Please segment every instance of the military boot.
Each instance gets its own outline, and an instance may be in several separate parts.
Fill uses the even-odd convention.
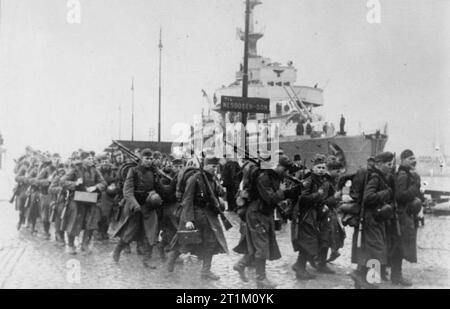
[[[59,232],[55,232],[55,239],[57,243],[57,246],[64,247],[65,245],[65,243],[64,232],[60,231]]]
[[[331,269],[327,266],[327,258],[328,248],[321,248],[319,252],[319,258],[318,256],[319,261],[317,271],[321,273],[328,274],[335,274],[335,271]]]
[[[21,227],[25,221],[24,215],[23,217],[22,214],[19,218],[19,220],[17,224],[17,230],[20,230]]]
[[[119,262],[121,253],[123,249],[127,246],[127,243],[126,243],[121,240],[119,240],[119,241],[116,245],[113,252],[112,256],[114,261],[117,263]]]
[[[92,231],[89,231],[85,230],[83,234],[81,246],[81,251],[88,253],[90,253],[89,244],[91,239],[92,233]]]
[[[142,240],[140,239],[136,241],[136,251],[137,255],[144,255],[145,250],[146,250],[145,246],[145,242]]]
[[[297,273],[298,271],[302,269],[302,267],[305,268],[306,266],[306,260],[304,260],[302,255],[299,253],[296,261],[291,267],[293,271]]]
[[[176,250],[173,250],[168,253],[167,267],[167,271],[170,273],[172,273],[174,270],[175,265],[176,261],[180,254],[180,252]]]
[[[125,254],[131,254],[131,248],[129,243],[127,243],[124,248],[123,250]]]
[[[402,276],[398,277],[392,277],[391,281],[393,285],[398,285],[408,287],[414,286],[413,285],[412,281],[407,279]]]
[[[233,270],[237,271],[239,273],[240,279],[244,282],[248,282],[248,279],[245,272],[246,264],[242,262],[244,261],[239,260],[233,267]]]
[[[167,259],[165,251],[165,247],[161,242],[158,246],[159,254],[162,261],[166,261]]]
[[[208,280],[213,280],[215,281],[220,280],[220,276],[217,275],[212,272],[211,273],[212,260],[213,256],[209,254],[204,256],[202,266],[201,275],[201,279]]]
[[[327,262],[329,263],[334,261],[339,257],[340,257],[341,254],[337,251],[332,251],[329,258],[328,258]]]
[[[69,234],[68,239],[68,249],[67,249],[69,254],[74,255],[77,253],[76,250],[74,242],[75,238],[74,236],[70,236]]]
[[[277,285],[269,280],[266,276],[266,260],[264,259],[255,259],[256,277],[256,282],[257,288],[262,289],[275,289]]]
[[[297,260],[295,264],[293,264],[292,268],[296,273],[296,279],[299,280],[303,281],[315,279],[317,277],[314,275],[309,273],[306,269],[306,264],[308,259],[305,252],[303,252],[298,254],[298,256]]]
[[[49,240],[51,237],[50,232],[49,234],[50,226],[50,222],[43,222],[44,232],[44,239]]]
[[[37,230],[35,227],[36,223],[35,222],[31,224],[31,234],[37,234],[38,231]]]
[[[356,270],[349,274],[349,276],[354,280],[355,288],[358,289],[378,289],[379,287],[377,285],[368,283],[365,277],[366,275],[366,271]]]
[[[144,245],[143,255],[142,262],[144,267],[147,268],[152,269],[156,269],[157,267],[152,262],[151,264],[152,253],[153,247],[151,246]]]
[[[403,277],[402,272],[402,259],[397,257],[395,257],[392,262],[391,275],[391,281],[393,285],[398,285],[408,287],[412,286],[413,284],[411,281]]]

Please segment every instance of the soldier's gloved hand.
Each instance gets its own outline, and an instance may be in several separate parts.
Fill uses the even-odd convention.
[[[187,230],[194,230],[195,228],[194,224],[192,223],[194,222],[186,222],[186,225],[185,226]]]
[[[298,197],[301,193],[301,187],[302,186],[298,185],[284,191],[284,193],[285,197],[289,199],[294,199]]]
[[[135,203],[133,203],[132,206],[132,210],[133,212],[137,212],[141,210],[141,208],[139,204]]]
[[[88,187],[86,190],[87,192],[91,192],[91,193],[95,191],[97,188],[96,186],[90,186],[92,187]]]

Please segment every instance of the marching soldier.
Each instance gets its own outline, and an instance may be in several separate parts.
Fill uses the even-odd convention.
[[[116,183],[116,173],[115,173],[108,157],[106,154],[102,154],[97,157],[97,161],[99,162],[99,171],[106,183],[107,187],[105,191],[101,193],[100,201],[101,217],[98,226],[99,240],[109,240],[108,231],[113,208],[115,203],[115,197],[118,191]]]
[[[163,204],[160,223],[161,223],[161,250],[165,250],[161,254],[162,258],[164,256],[164,252],[167,251],[170,244],[177,231],[178,223],[176,219],[175,213],[177,209],[179,204],[176,195],[176,190],[178,175],[183,169],[183,164],[182,160],[178,159],[174,159],[172,162],[173,168],[164,171],[171,177],[172,177],[172,181],[165,178],[161,178],[161,193],[163,200]]]
[[[223,168],[223,184],[226,189],[226,194],[228,207],[228,211],[237,211],[236,200],[236,195],[238,191],[240,181],[239,177],[240,169],[239,163],[235,160],[228,158]]]
[[[67,191],[62,188],[61,178],[67,173],[63,165],[60,165],[57,170],[55,175],[52,180],[48,190],[52,200],[54,204],[54,217],[55,239],[61,246],[65,246],[65,240],[63,224],[63,219],[64,215],[63,211],[65,206]]]
[[[306,262],[310,261],[313,266],[315,266],[314,260],[318,259],[319,264],[317,270],[323,273],[333,274],[335,272],[327,267],[326,262],[331,230],[328,219],[329,208],[335,204],[334,191],[329,181],[326,177],[326,158],[322,155],[316,155],[313,161],[313,167],[310,175],[305,179],[303,191],[293,211],[293,219],[291,227],[292,242],[294,250],[298,252],[298,257],[297,261],[293,266],[297,279],[302,280],[310,280],[315,278],[315,275],[309,273],[306,269]]]
[[[141,161],[138,166],[130,168],[124,184],[123,192],[125,201],[124,212],[124,218],[114,236],[121,238],[119,242],[114,249],[113,254],[113,259],[117,262],[119,262],[121,251],[134,240],[143,242],[143,266],[149,268],[157,268],[150,263],[153,246],[157,244],[159,231],[158,222],[157,211],[162,205],[162,200],[158,193],[159,190],[157,177],[153,167],[152,151],[149,149],[144,149],[141,153]]]
[[[389,254],[391,270],[391,280],[394,285],[412,286],[412,282],[402,276],[402,260],[404,259],[412,263],[417,263],[417,258],[416,239],[417,233],[418,221],[417,216],[421,209],[423,197],[420,190],[421,183],[420,176],[415,172],[416,162],[414,153],[410,150],[405,150],[400,154],[401,163],[398,170],[396,179],[395,196],[397,203],[397,211],[401,235],[397,235],[395,228],[395,221],[390,224],[388,230],[390,243]]]
[[[44,159],[42,168],[36,180],[36,184],[39,190],[40,210],[40,215],[42,222],[44,230],[44,235],[45,239],[50,240],[50,226],[51,204],[52,200],[48,190],[52,180],[53,175],[59,162],[59,155],[55,153],[51,160],[49,157]]]
[[[368,170],[367,179],[362,199],[361,209],[362,231],[356,228],[353,236],[352,245],[352,262],[357,264],[357,269],[350,274],[355,283],[355,288],[378,288],[372,282],[368,282],[366,277],[368,269],[366,264],[370,260],[375,260],[382,267],[387,264],[387,251],[386,222],[392,217],[393,211],[391,204],[394,198],[393,192],[394,188],[392,182],[389,181],[392,170],[394,154],[387,152],[383,152],[374,158],[375,163],[374,167]],[[358,187],[362,185],[357,184]]]
[[[334,196],[329,198],[327,205],[329,208],[328,219],[328,223],[330,227],[329,242],[329,247],[331,250],[330,258],[326,262],[331,262],[337,259],[340,255],[339,251],[344,245],[344,241],[346,236],[344,227],[338,217],[337,208],[337,204],[340,202],[342,193],[343,192],[339,191],[338,184],[342,171],[343,167],[342,163],[338,162],[335,156],[329,156],[327,159],[327,168],[331,185],[334,192]]]
[[[39,174],[40,170],[39,162],[37,158],[33,156],[31,159],[31,164],[30,168],[27,172],[24,182],[29,185],[27,192],[27,199],[25,203],[27,223],[27,227],[31,227],[31,233],[36,233],[37,231],[35,227],[37,219],[39,215],[39,197],[38,188],[36,184],[36,178]]]
[[[267,169],[261,170],[254,185],[256,195],[251,200],[245,214],[245,229],[238,246],[234,248],[234,251],[245,255],[238,263],[234,265],[233,269],[237,271],[244,282],[248,280],[245,273],[245,268],[254,263],[256,270],[256,282],[258,288],[275,288],[277,284],[270,282],[266,276],[266,260],[275,260],[281,258],[281,254],[276,239],[274,217],[274,212],[277,204],[287,198],[295,199],[300,193],[300,186],[284,191],[279,188],[284,175],[287,173],[292,164],[291,160],[285,155],[279,156],[279,162],[274,169]],[[250,192],[250,196],[254,195]]]
[[[124,213],[125,200],[123,194],[123,188],[129,169],[135,164],[130,160],[125,160],[124,154],[119,149],[114,153],[115,169],[117,170],[116,177],[116,184],[118,192],[115,198],[116,202],[115,204],[116,206],[114,210],[114,220],[113,226],[114,230],[117,230],[117,227],[126,217]],[[123,250],[127,254],[131,254],[131,249],[128,243]],[[142,254],[138,249],[138,253]]]
[[[217,199],[219,192],[219,184],[215,181],[215,177],[219,164],[219,159],[215,157],[205,158],[203,176],[201,171],[194,174],[188,179],[182,201],[182,211],[177,233],[172,242],[168,263],[168,271],[173,273],[175,262],[180,253],[188,252],[199,257],[203,261],[201,273],[201,278],[207,280],[218,280],[221,278],[211,271],[213,255],[221,253],[228,253],[227,245],[223,230],[219,220],[217,212],[213,208],[207,187],[208,181]],[[192,231],[192,233],[186,233],[198,236],[189,238],[184,242],[179,235],[180,231]]]
[[[94,162],[94,157],[89,152],[83,152],[79,155],[82,161],[77,163],[61,180],[63,188],[70,191],[67,213],[67,224],[65,230],[68,235],[69,254],[76,254],[74,239],[80,234],[81,230],[84,230],[81,248],[82,251],[89,251],[88,246],[94,232],[98,227],[98,222],[100,215],[99,207],[95,204],[78,201],[73,200],[75,191],[83,191],[101,193],[106,187],[106,183],[100,173],[95,167]]]
[[[17,224],[17,230],[20,230],[21,226],[25,223],[26,217],[26,210],[25,205],[27,198],[27,192],[28,186],[26,183],[26,177],[28,169],[30,169],[30,161],[24,160],[18,164],[17,169],[15,180],[17,182],[16,195],[16,200],[15,207],[19,214],[19,220]]]

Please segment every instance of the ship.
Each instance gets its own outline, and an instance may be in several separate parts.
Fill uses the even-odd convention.
[[[248,97],[270,99],[270,112],[266,114],[248,114],[248,123],[277,123],[279,128],[278,134],[280,151],[292,158],[300,156],[301,160],[308,166],[316,154],[335,155],[349,173],[355,172],[358,168],[366,166],[368,157],[374,156],[383,151],[388,138],[386,124],[383,133],[381,129],[372,133],[366,132],[355,135],[350,135],[345,132],[345,125],[340,124],[337,129],[316,112],[317,108],[324,106],[324,90],[319,88],[317,84],[313,86],[297,85],[297,69],[291,60],[286,64],[272,61],[270,58],[259,55],[257,49],[257,43],[265,35],[256,28],[254,16],[255,7],[263,3],[258,0],[250,0],[248,47]],[[202,109],[201,125],[202,129],[212,123],[226,128],[228,124],[240,121],[241,113],[222,111],[220,103],[223,96],[241,97],[243,84],[243,65],[241,64],[233,82],[216,90],[212,101],[202,89],[204,96],[209,100],[210,110],[205,114]],[[245,41],[245,33],[238,28],[238,33],[241,40]],[[211,138],[210,134],[203,132],[201,134],[203,140]],[[260,132],[248,132],[250,140],[252,134],[260,135]]]

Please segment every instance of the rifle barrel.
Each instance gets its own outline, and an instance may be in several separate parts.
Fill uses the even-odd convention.
[[[202,177],[204,181],[211,200],[214,204],[214,208],[218,213],[221,219],[226,230],[230,230],[233,226],[232,225],[221,210],[220,207],[219,202],[215,196],[207,177],[204,173],[203,166],[199,158],[196,156],[198,162],[200,166],[200,172]]]

